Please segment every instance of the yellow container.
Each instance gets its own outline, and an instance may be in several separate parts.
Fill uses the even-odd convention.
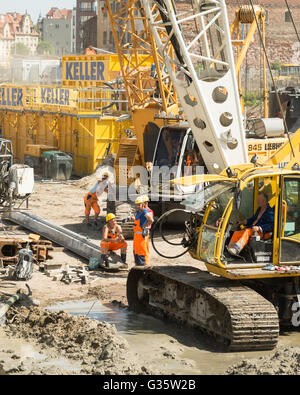
[[[16,161],[23,162],[27,147],[30,146],[31,152],[38,152],[43,145],[54,147],[73,156],[73,171],[75,175],[82,176],[93,173],[101,161],[109,154],[116,154],[120,139],[126,136],[125,129],[133,129],[131,121],[119,122],[119,116],[127,112],[123,102],[118,108],[112,99],[115,91],[100,87],[71,88],[67,87],[30,85],[26,86],[2,85],[0,89],[0,124],[3,137],[12,141]],[[103,60],[109,63],[110,71],[114,72],[118,64],[116,55]],[[111,102],[113,106],[108,106]]]
[[[0,124],[2,132],[2,137],[12,141],[15,160],[22,162],[24,161],[24,156],[28,151],[29,145],[31,152],[37,152],[41,145],[55,147],[59,150],[73,155],[73,174],[80,176],[84,176],[93,173],[102,160],[109,154],[116,154],[118,149],[120,139],[125,136],[125,130],[132,129],[131,121],[117,122],[118,117],[110,116],[101,117],[98,113],[80,113],[76,116],[65,114],[41,113],[28,111],[18,113],[11,110],[3,111],[0,110]]]

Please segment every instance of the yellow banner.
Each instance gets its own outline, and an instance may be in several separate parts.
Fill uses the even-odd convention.
[[[26,87],[25,102],[25,106],[28,107],[41,106],[39,107],[51,106],[60,107],[77,108],[78,104],[78,91],[72,89],[66,88],[61,88],[45,86],[45,87],[42,86],[38,87]]]
[[[8,108],[20,109],[24,108],[24,92],[22,87],[2,86],[0,89],[0,108]]]
[[[103,82],[109,80],[109,60],[105,59],[98,60],[96,58],[89,60],[85,59],[81,60],[64,60],[62,64],[62,80],[68,82],[88,82]]]
[[[0,89],[0,109],[7,108],[18,110],[29,109],[41,109],[51,106],[55,107],[56,109],[61,107],[66,108],[73,108],[77,109],[78,105],[78,91],[73,89],[65,88],[61,88],[46,86],[2,86]]]

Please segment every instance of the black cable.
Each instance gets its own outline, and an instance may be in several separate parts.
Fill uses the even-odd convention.
[[[187,247],[185,251],[175,256],[167,256],[158,251],[154,243],[154,238],[155,230],[160,222],[160,221],[165,220],[166,216],[167,217],[172,213],[176,211],[179,211],[188,212],[187,210],[179,209],[173,209],[163,214],[157,221],[154,225],[151,230],[151,235],[150,237],[152,245],[156,253],[160,256],[167,259],[175,259],[180,257],[184,255],[189,251],[191,247],[189,246]],[[169,241],[165,240],[167,243],[171,244]]]
[[[299,42],[300,42],[300,37],[297,30],[292,14],[292,12],[291,11],[288,3],[287,0],[285,0],[286,5],[289,12],[292,23],[297,37]]]
[[[159,231],[161,236],[164,241],[171,245],[178,246],[183,244],[181,243],[174,243],[170,241],[167,239],[166,238],[163,233],[162,228],[163,225],[169,216],[174,212],[176,212],[182,209],[172,209],[174,210],[170,210],[166,213],[169,215],[165,216],[166,215],[161,216],[157,222],[159,221],[160,222]],[[183,211],[185,211],[184,209]]]

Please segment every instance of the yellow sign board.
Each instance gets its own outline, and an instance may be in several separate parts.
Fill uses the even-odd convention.
[[[104,82],[109,80],[109,69],[110,64],[109,59],[103,59],[103,56],[97,58],[97,56],[91,56],[93,57],[86,56],[81,59],[77,60],[72,59],[67,57],[63,59],[62,68],[62,79],[65,83],[78,82]]]
[[[60,107],[69,108],[78,108],[78,91],[73,89],[65,88],[60,88],[53,86],[8,86],[10,85],[0,87],[0,109],[7,108],[17,110],[30,109],[47,107],[52,106],[56,108]]]

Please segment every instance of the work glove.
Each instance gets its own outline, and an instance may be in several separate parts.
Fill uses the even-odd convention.
[[[143,238],[144,238],[149,235],[149,230],[150,229],[147,228],[143,229],[142,234]]]

